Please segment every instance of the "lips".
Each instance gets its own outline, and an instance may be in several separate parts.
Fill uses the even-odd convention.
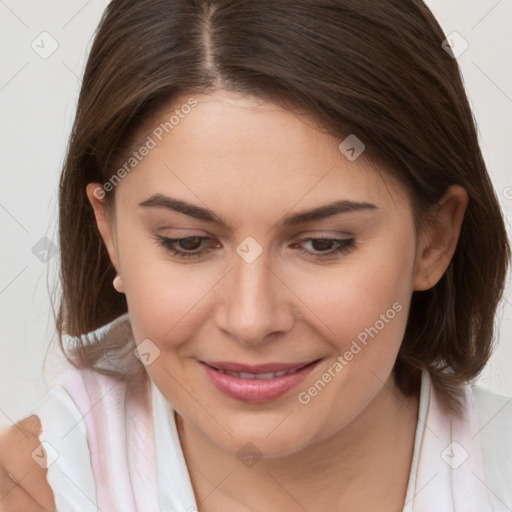
[[[203,361],[199,362],[216,388],[228,396],[237,400],[254,403],[267,402],[281,397],[302,381],[306,376],[321,360],[292,363],[273,363],[257,365],[249,365],[231,362]]]

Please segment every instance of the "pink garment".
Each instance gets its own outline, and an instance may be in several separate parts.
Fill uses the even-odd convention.
[[[135,379],[126,383],[107,376],[95,374],[89,370],[81,372],[69,372],[64,384],[76,403],[85,421],[97,496],[97,507],[104,512],[153,512],[159,510],[157,498],[158,493],[151,402],[151,388],[147,379],[142,388],[135,389]]]

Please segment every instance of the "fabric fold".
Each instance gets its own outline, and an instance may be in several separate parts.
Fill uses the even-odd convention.
[[[475,404],[470,385],[464,387],[462,414],[457,416],[449,412],[441,402],[428,374],[425,370],[422,375],[422,396],[423,400],[421,411],[425,416],[420,415],[418,422],[425,422],[422,431],[422,438],[419,444],[418,467],[414,484],[413,508],[409,510],[416,512],[493,512],[485,482],[482,452]]]

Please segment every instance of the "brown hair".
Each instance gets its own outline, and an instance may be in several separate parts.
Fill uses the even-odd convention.
[[[467,190],[469,201],[457,249],[445,275],[432,289],[413,293],[408,324],[394,370],[400,388],[406,395],[417,389],[420,371],[425,368],[448,405],[455,409],[459,387],[479,375],[490,355],[494,336],[494,318],[504,287],[509,257],[509,249],[503,217],[480,150],[475,124],[457,63],[441,46],[446,36],[428,8],[419,0],[112,0],[101,19],[87,63],[59,191],[59,227],[62,295],[56,320],[60,344],[64,351],[63,335],[80,336],[127,312],[126,299],[111,286],[115,272],[98,230],[85,190],[87,183],[108,181],[130,150],[144,123],[180,94],[206,93],[221,88],[304,109],[331,133],[341,138],[354,132],[366,145],[365,156],[396,178],[409,191],[416,219],[421,221],[423,213],[441,197],[448,186],[457,183]],[[79,344],[73,364],[93,368],[102,354],[110,347]],[[110,209],[115,194],[111,192],[104,197]]]

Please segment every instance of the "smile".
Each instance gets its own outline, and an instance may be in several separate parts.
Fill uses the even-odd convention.
[[[262,403],[277,399],[287,393],[305,379],[308,374],[317,366],[320,360],[316,360],[312,362],[287,364],[275,363],[263,365],[243,365],[235,363],[215,362],[209,362],[199,361],[209,380],[219,391],[233,399],[250,403]]]
[[[223,370],[217,370],[222,373],[243,379],[260,379],[264,380],[279,377],[290,374],[296,372],[300,368],[296,368],[291,370],[259,374],[242,372],[235,372]]]

